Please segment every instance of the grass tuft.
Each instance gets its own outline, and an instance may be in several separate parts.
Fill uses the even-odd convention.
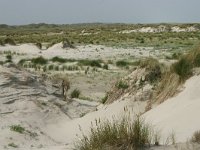
[[[110,149],[123,150],[128,149],[132,150],[135,149],[142,149],[151,145],[151,144],[155,144],[152,128],[141,119],[138,116],[133,122],[129,121],[132,119],[125,117],[122,120],[118,121],[114,120],[111,122],[112,121],[107,121],[101,122],[100,120],[96,121],[96,125],[91,127],[89,135],[84,135],[79,139],[75,145],[76,149],[81,150],[103,150]]]
[[[191,141],[195,143],[200,143],[200,131],[196,131],[196,133],[195,131],[192,137]]]
[[[80,94],[81,93],[79,89],[74,89],[71,93],[71,98],[79,98]]]
[[[25,128],[20,126],[21,125],[12,125],[11,127],[10,125],[10,130],[13,131],[17,132],[21,134],[23,134],[25,132]]]

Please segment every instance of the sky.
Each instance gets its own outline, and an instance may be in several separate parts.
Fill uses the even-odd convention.
[[[36,23],[66,24],[81,23],[91,23],[95,22],[108,23],[200,23],[200,0],[0,0],[0,24],[18,25]]]

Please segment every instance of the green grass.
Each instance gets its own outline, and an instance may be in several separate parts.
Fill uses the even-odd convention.
[[[50,60],[53,62],[65,63],[67,60],[63,58],[61,58],[57,56],[54,57]]]
[[[84,59],[86,60],[79,60],[79,65],[89,66],[94,67],[100,67],[101,69],[102,65],[101,67],[102,60],[90,60]]]
[[[17,147],[19,146],[14,143],[9,143],[8,146],[14,148],[19,148]]]
[[[174,72],[178,74],[180,76],[181,80],[185,80],[186,79],[192,74],[192,70],[193,66],[191,62],[186,58],[185,59],[184,57],[180,59],[177,63],[173,64],[172,69],[173,67]]]
[[[71,98],[79,98],[79,97],[81,93],[79,89],[75,89],[71,92],[70,96],[71,94]]]
[[[123,90],[128,88],[130,86],[124,81],[120,80],[120,81],[116,83],[116,87],[119,89],[123,89]]]
[[[21,133],[19,134],[23,134],[25,132],[25,128],[19,125],[12,125],[11,127],[10,125],[10,130],[16,132]]]
[[[105,104],[108,98],[108,94],[106,94],[102,99],[101,101],[103,105],[104,104]]]
[[[78,150],[107,150],[111,149],[118,150],[137,150],[146,148],[144,147],[148,147],[152,144],[159,143],[159,141],[155,141],[155,135],[151,127],[138,117],[132,122],[131,122],[129,117],[124,117],[123,119],[119,121],[115,120],[111,121],[105,121],[101,122],[101,120],[96,120],[96,124],[92,126],[88,135],[84,135],[76,142],[75,147]]]
[[[125,67],[129,65],[129,62],[128,62],[124,60],[121,60],[116,62],[116,66],[121,67]]]
[[[41,56],[39,56],[39,57],[31,59],[31,61],[33,64],[37,64],[44,65],[48,63],[48,60],[44,58]]]

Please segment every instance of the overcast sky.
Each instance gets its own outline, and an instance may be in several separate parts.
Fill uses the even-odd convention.
[[[93,22],[116,23],[159,23],[163,22],[167,23],[171,22],[172,23],[200,22],[200,0],[0,0],[0,24],[7,24],[14,25],[36,23],[49,23],[60,24],[83,23]]]

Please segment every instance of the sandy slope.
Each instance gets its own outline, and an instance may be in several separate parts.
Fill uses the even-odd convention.
[[[172,98],[169,99],[155,108],[151,110],[143,115],[146,119],[146,121],[151,123],[157,128],[161,130],[161,135],[163,136],[164,140],[174,131],[177,143],[178,142],[184,142],[188,140],[196,130],[200,130],[200,121],[199,117],[200,111],[200,76],[195,76],[191,78],[185,83],[183,91],[176,96]]]

